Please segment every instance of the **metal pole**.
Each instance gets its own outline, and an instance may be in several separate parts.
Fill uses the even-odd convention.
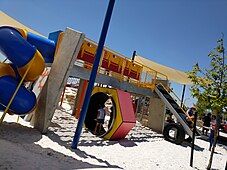
[[[132,60],[133,62],[134,60],[136,55],[136,51],[133,51]]]
[[[183,85],[183,88],[181,101],[181,106],[182,108],[183,104],[185,92],[186,85]]]
[[[136,55],[136,51],[133,51],[132,59],[131,59],[132,61],[133,63]],[[127,82],[131,81],[130,80],[130,77],[127,77]]]
[[[95,81],[99,64],[102,52],[106,37],[110,21],[114,5],[115,1],[116,0],[110,0],[108,6],[108,7],[105,18],[101,33],[100,39],[99,40],[98,47],[96,53],[94,62],[89,80],[88,86],[86,92],[84,101],[78,122],[76,130],[74,136],[71,148],[74,149],[76,149],[78,144],[82,129],[86,115],[90,98]]]
[[[62,96],[61,97],[60,106],[62,106],[64,98],[65,91],[66,89],[66,85],[63,90]]]
[[[192,140],[191,155],[190,162],[190,166],[193,167],[193,161],[194,147],[195,136],[196,130],[197,115],[197,112],[195,112],[194,117],[193,131]]]

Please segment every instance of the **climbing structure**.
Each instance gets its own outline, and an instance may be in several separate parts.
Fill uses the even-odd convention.
[[[191,138],[192,132],[190,128],[190,123],[186,121],[186,116],[185,111],[174,99],[170,94],[169,88],[166,82],[168,82],[168,77],[160,72],[128,58],[122,57],[122,55],[107,48],[105,48],[102,54],[102,58],[100,62],[98,73],[99,74],[106,76],[111,77],[119,82],[119,84],[129,83],[139,88],[145,89],[149,89],[153,93],[157,93],[166,106],[174,115],[182,126],[185,131]],[[84,67],[85,69],[90,70],[94,61],[95,54],[97,46],[94,42],[88,39],[85,39],[82,45],[79,53],[76,57],[76,65],[80,65],[80,67]],[[93,118],[88,110],[87,120],[87,124],[86,122],[87,127],[93,130],[95,122],[91,123],[90,120],[94,120],[96,117],[95,111],[99,108],[93,108]],[[104,92],[112,89],[109,88],[101,88],[100,92],[106,93]],[[111,139],[108,135],[112,133],[105,133],[101,136]],[[131,90],[129,86],[124,86],[124,90]],[[90,105],[93,101],[91,97]],[[184,134],[183,136],[180,142],[184,139]],[[103,82],[105,84],[110,85],[107,81],[107,83]],[[143,95],[149,95],[149,94],[143,93]],[[164,82],[165,86],[160,83]],[[94,91],[97,91],[95,87]],[[119,108],[117,112],[120,112]],[[107,77],[102,79],[107,79]],[[102,81],[99,82],[102,83]],[[105,99],[105,97],[102,98]]]
[[[11,29],[11,32],[19,38],[21,44],[29,44],[27,50],[21,50],[22,48],[14,48],[19,46],[14,45],[5,47],[8,36],[4,33],[0,35],[1,42],[1,50],[15,66],[15,67],[1,63],[0,73],[0,79],[3,80],[8,75],[19,78],[25,74],[34,58],[41,58],[39,52],[46,61],[44,54],[54,54],[55,58],[50,71],[46,76],[49,76],[40,90],[41,91],[37,106],[35,117],[35,127],[44,133],[46,132],[58,103],[60,96],[68,77],[70,76],[78,78],[82,80],[88,80],[90,75],[97,47],[97,43],[85,37],[84,34],[68,28],[63,33],[59,32],[52,34],[54,42],[43,37],[28,33],[22,28],[27,27],[14,20],[1,11],[0,17],[4,19],[0,20],[1,25],[14,25],[23,29]],[[123,138],[134,125],[135,119],[131,105],[130,93],[154,97],[156,92],[166,106],[177,112],[176,116],[178,120],[183,126],[186,132],[191,136],[186,123],[181,116],[182,113],[178,107],[173,107],[174,103],[166,98],[168,92],[168,80],[172,80],[186,85],[188,81],[179,81],[187,78],[187,76],[173,69],[166,69],[166,67],[158,67],[147,65],[151,60],[143,59],[141,63],[136,56],[134,61],[106,47],[104,47],[96,79],[96,83],[108,85],[108,88],[95,88],[93,92],[93,97],[100,93],[105,95],[112,94],[116,107],[114,119],[110,124],[110,128],[102,134],[102,137],[109,139],[118,139]],[[38,62],[38,69],[31,66],[32,71],[26,79],[32,81],[36,79],[39,74],[43,71],[44,62]],[[165,112],[165,106],[163,105],[159,116],[156,116],[155,122],[159,122],[159,124],[163,124],[163,116]],[[27,59],[21,63],[18,59],[16,54],[23,51],[26,51]],[[0,100],[0,108],[4,109],[9,101],[8,99],[4,102],[5,94]],[[158,84],[160,83],[165,84],[166,91],[163,91]],[[124,105],[129,106],[128,110],[130,114],[126,113]],[[24,113],[30,112],[33,108],[33,106],[26,111]],[[12,94],[17,84],[11,89]],[[57,36],[61,33],[60,40]],[[2,31],[8,29],[6,26]],[[155,104],[161,105],[159,101]],[[116,104],[120,102],[125,105]],[[18,110],[10,108],[13,111]],[[80,108],[77,109],[79,114]],[[32,32],[36,32],[28,28]],[[83,100],[83,96],[79,98]],[[94,121],[94,117],[90,120]],[[162,130],[161,126],[158,130]],[[18,74],[14,71],[18,71]],[[16,101],[16,95],[14,103]],[[126,101],[129,103],[124,103]]]

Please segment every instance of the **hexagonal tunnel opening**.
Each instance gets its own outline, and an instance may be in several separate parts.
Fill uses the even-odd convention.
[[[86,128],[88,128],[89,131],[94,134],[95,128],[97,123],[97,119],[98,109],[100,109],[100,105],[103,109],[105,106],[109,108],[109,116],[108,113],[105,117],[104,123],[101,127],[99,132],[95,132],[97,133],[94,135],[101,137],[105,136],[110,130],[112,127],[115,120],[116,114],[116,106],[114,101],[112,97],[107,94],[102,92],[97,92],[99,93],[96,93],[91,96],[89,104],[88,109],[85,120],[85,124]]]

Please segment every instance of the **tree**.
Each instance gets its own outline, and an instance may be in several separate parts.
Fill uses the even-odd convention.
[[[214,144],[211,152],[209,164],[207,168],[208,169],[212,168],[211,167],[213,155],[217,141],[217,138],[220,125],[221,121],[220,118],[222,113],[226,112],[227,108],[227,66],[225,63],[225,57],[226,59],[225,53],[224,42],[223,35],[222,38],[217,41],[217,47],[208,54],[208,56],[210,59],[210,66],[207,68],[201,69],[198,63],[194,65],[192,71],[188,72],[189,77],[193,83],[193,84],[190,89],[193,97],[197,98],[198,102],[197,103],[198,109],[201,111],[205,111],[203,110],[207,109],[211,110],[213,114],[216,114],[217,118],[217,130],[215,131]]]

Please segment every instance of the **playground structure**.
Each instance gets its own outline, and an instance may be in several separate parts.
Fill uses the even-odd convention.
[[[25,29],[14,28],[12,27],[2,26],[4,27],[0,27],[0,49],[7,58],[12,63],[0,63],[0,82],[1,86],[0,93],[0,105],[2,110],[8,110],[12,113],[22,115],[29,113],[35,108],[36,102],[36,97],[34,93],[26,88],[22,83],[29,82],[33,82],[38,79],[39,75],[44,71],[45,63],[44,59],[48,60],[53,59],[54,54],[55,50],[55,43],[52,41],[26,31]],[[16,89],[18,90],[14,97],[12,97]]]
[[[170,90],[168,86],[169,77],[166,75],[145,65],[137,60],[137,56],[132,60],[106,47],[105,47],[102,54],[102,57],[97,74],[96,83],[103,84],[109,86],[108,88],[99,87],[95,87],[91,98],[90,105],[94,104],[92,98],[99,94],[104,96],[109,95],[112,97],[115,104],[115,110],[112,121],[110,124],[110,128],[99,136],[106,139],[115,140],[124,138],[134,125],[136,120],[133,110],[130,93],[145,96],[149,96],[151,100],[149,108],[150,120],[150,127],[159,132],[164,132],[167,134],[171,130],[171,126],[164,130],[164,120],[166,107],[168,107],[180,123],[178,131],[184,129],[186,133],[190,136],[192,135],[191,129],[183,117],[185,110],[179,106],[179,105],[170,94]],[[86,38],[84,34],[68,28],[62,33],[58,31],[49,35],[54,41],[41,37],[33,36],[36,44],[29,43],[36,46],[41,53],[46,50],[47,53],[51,52],[51,56],[53,61],[50,71],[48,75],[48,79],[44,81],[44,86],[35,94],[38,98],[34,116],[34,127],[38,129],[43,133],[46,133],[67,80],[69,76],[79,78],[84,85],[79,86],[77,98],[75,102],[75,107],[74,111],[77,112],[77,118],[83,102],[84,91],[86,88],[86,82],[89,78],[97,46],[97,44],[90,39]],[[85,124],[92,132],[96,116],[97,108],[92,111],[87,113]],[[17,104],[17,100],[12,95],[16,87],[23,87],[17,82],[11,90],[10,98]],[[13,75],[12,69],[6,69],[0,70],[3,78],[6,75]],[[176,143],[183,142],[184,134],[180,139],[176,132],[175,139],[171,140]],[[8,100],[0,105],[6,113],[9,100]],[[29,75],[35,76],[28,80],[35,80],[37,77],[35,68]],[[51,48],[39,49],[41,43],[41,47],[45,47],[50,44]],[[19,108],[11,109],[14,114]],[[35,106],[34,104],[31,109],[25,113],[31,112]],[[44,69],[40,67],[39,76]],[[25,72],[31,69],[27,66]],[[24,73],[20,81],[22,84]],[[24,34],[19,32],[21,38]],[[105,100],[100,103],[104,104]],[[167,135],[167,139],[171,137]],[[6,65],[2,63],[0,64],[5,66]],[[7,44],[5,41],[3,44]],[[44,66],[44,60],[42,65]]]
[[[153,98],[152,100],[155,101],[156,96],[154,97],[155,93],[161,101],[159,100],[153,105],[163,105],[159,102],[163,102],[165,105],[177,119],[182,126],[173,127],[170,125],[164,129],[163,119],[164,117],[165,107],[158,108],[156,111],[161,112],[155,119],[156,121],[160,121],[158,126],[156,130],[160,132],[164,132],[166,139],[176,143],[180,143],[184,140],[185,136],[185,131],[192,138],[192,132],[189,126],[190,121],[186,121],[185,117],[186,108],[185,106],[181,107],[179,102],[176,102],[176,98],[170,95],[171,90],[168,85],[168,76],[165,75],[142,64],[136,61],[123,57],[119,54],[107,48],[105,48],[103,52],[102,59],[99,66],[98,76],[97,74],[96,82],[99,83],[127,91],[128,92],[145,96],[149,96]],[[71,76],[72,76],[84,79],[88,79],[89,72],[92,67],[92,62],[93,64],[97,44],[87,38],[83,43],[79,53],[77,57],[76,63],[72,72]],[[75,113],[77,117],[82,105],[81,102],[83,103],[84,85],[86,89],[86,82],[82,82],[81,89],[79,88],[80,99],[78,101],[75,106]],[[176,131],[181,131],[181,135],[176,135],[174,139],[168,134],[173,128],[178,130]],[[153,110],[154,106],[150,108]],[[91,118],[94,120],[96,117]],[[90,103],[94,101],[91,100]],[[83,66],[83,69],[80,67]]]

